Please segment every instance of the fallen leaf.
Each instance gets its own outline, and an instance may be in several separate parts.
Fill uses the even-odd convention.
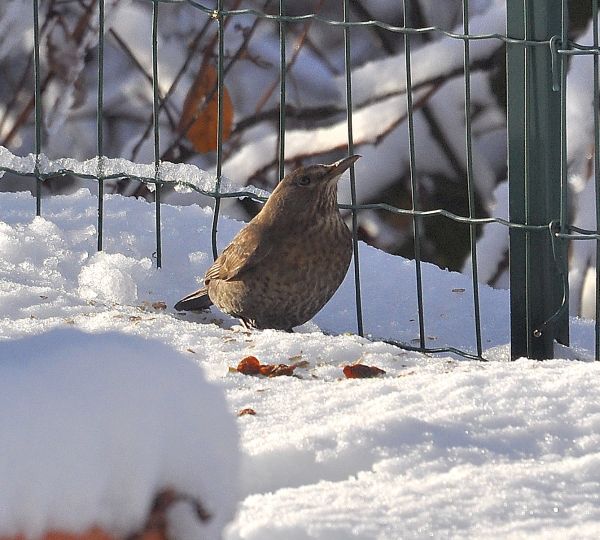
[[[48,296],[42,295],[39,296],[39,297],[44,300],[47,300],[48,298]]]
[[[186,349],[186,351],[191,353],[196,354],[196,353],[193,349],[189,348]]]
[[[452,292],[457,293],[461,293],[465,292],[466,289],[464,288],[454,288],[453,287]]]
[[[306,360],[302,360],[291,365],[295,368],[309,368],[310,366],[310,362]]]
[[[39,540],[115,540],[115,537],[106,533],[102,529],[95,527],[84,532],[78,534],[59,531],[50,531],[41,536]],[[25,535],[15,535],[17,536],[4,537],[0,537],[0,540],[26,540]]]
[[[348,365],[343,368],[343,372],[346,378],[371,378],[383,375],[387,372],[377,367],[373,366],[369,366],[362,364],[355,364],[353,365]]]
[[[217,71],[210,60],[205,59],[200,68],[186,96],[178,128],[180,133],[184,133],[197,152],[202,153],[217,150],[217,126],[218,112]],[[222,119],[222,141],[228,140],[232,129],[233,119],[233,104],[227,88],[223,87]]]
[[[257,358],[253,356],[248,356],[242,359],[235,370],[240,373],[247,375],[261,375],[269,377],[284,376],[289,376],[293,375],[294,369],[298,366],[292,365],[280,364],[276,365],[272,364],[261,364]]]
[[[144,301],[136,307],[141,311],[145,312],[149,312],[159,310],[165,310],[167,307],[166,303],[162,301],[151,302],[147,301]]]
[[[260,374],[264,375],[268,377],[285,376],[289,376],[293,375],[294,370],[296,366],[290,366],[285,364],[281,364],[275,365],[268,364],[259,366]]]
[[[240,373],[247,375],[258,375],[260,372],[260,362],[256,357],[252,356],[248,356],[241,360],[236,369]]]
[[[257,414],[255,410],[251,408],[244,408],[239,411],[237,415],[239,417],[246,415],[255,415]]]

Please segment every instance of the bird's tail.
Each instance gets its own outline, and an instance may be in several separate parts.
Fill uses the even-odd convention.
[[[174,309],[180,311],[191,311],[207,309],[213,304],[208,295],[207,287],[204,287],[186,296],[175,304]]]

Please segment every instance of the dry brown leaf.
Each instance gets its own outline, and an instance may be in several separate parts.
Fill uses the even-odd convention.
[[[51,531],[42,536],[40,540],[117,540],[113,536],[108,534],[96,527],[92,528],[84,533],[76,534],[58,531]],[[5,537],[1,537],[0,540],[26,540],[25,535],[15,535],[17,536]]]
[[[294,369],[298,366],[294,365],[278,364],[279,365],[270,364],[261,364],[257,358],[253,356],[248,356],[242,359],[236,368],[230,368],[230,371],[235,371],[247,375],[261,375],[269,377],[284,376],[289,376],[293,375]]]
[[[155,497],[143,529],[127,537],[128,540],[168,540],[167,532],[168,524],[167,515],[172,505],[181,501],[190,504],[198,522],[208,522],[212,516],[198,499],[176,491],[172,489],[166,489],[159,492]],[[62,531],[48,531],[36,540],[119,540],[98,527],[93,527],[82,533],[73,533]],[[33,540],[20,533],[16,535],[0,537],[0,540]]]
[[[387,372],[377,367],[373,366],[369,366],[362,364],[355,364],[353,365],[348,365],[343,368],[343,372],[346,378],[371,378],[383,375]]]
[[[254,409],[250,408],[244,408],[239,411],[237,415],[239,417],[247,415],[256,415],[256,411]]]
[[[310,362],[307,360],[302,360],[292,364],[293,367],[296,368],[309,368],[310,366]]]
[[[268,377],[285,376],[289,376],[293,375],[294,370],[296,366],[291,366],[284,364],[273,365],[271,364],[267,364],[265,365],[261,365],[259,369],[261,374]]]
[[[240,361],[236,369],[238,372],[247,375],[258,375],[260,372],[260,362],[256,357],[252,356],[248,356]]]
[[[186,96],[178,128],[180,132],[184,132],[196,151],[202,153],[217,150],[217,123],[218,115],[217,71],[210,61],[205,60],[200,69]],[[233,104],[226,87],[223,87],[223,94],[222,119],[223,124],[222,129],[223,141],[227,140],[231,133],[233,122]]]

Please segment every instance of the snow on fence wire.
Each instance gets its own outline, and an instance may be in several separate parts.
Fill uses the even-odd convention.
[[[451,352],[470,358],[483,359],[476,234],[478,226],[497,222],[510,230],[512,357],[552,358],[554,340],[568,344],[568,305],[569,293],[566,257],[568,240],[600,240],[600,213],[596,207],[596,231],[568,224],[566,112],[566,88],[567,58],[576,55],[592,55],[594,64],[594,176],[597,193],[600,186],[598,0],[592,2],[593,46],[583,46],[568,39],[568,0],[547,7],[545,0],[506,0],[507,34],[471,32],[468,0],[462,1],[462,32],[452,32],[436,26],[413,27],[411,1],[403,4],[404,26],[396,26],[377,20],[350,21],[349,0],[341,0],[344,20],[332,20],[315,13],[296,16],[286,14],[286,0],[279,0],[278,13],[271,14],[254,9],[225,9],[221,0],[209,6],[195,0],[152,0],[151,34],[153,107],[152,120],[154,163],[146,165],[104,157],[104,84],[105,0],[98,0],[98,50],[96,158],[82,162],[69,158],[50,160],[43,154],[40,48],[39,0],[33,0],[33,50],[35,141],[34,153],[22,158],[0,146],[0,170],[36,178],[36,215],[42,214],[41,183],[66,174],[98,181],[97,248],[103,249],[104,181],[129,177],[145,183],[155,193],[156,265],[162,266],[161,231],[161,191],[167,184],[213,197],[215,204],[211,235],[213,256],[217,256],[217,237],[221,199],[244,197],[263,202],[269,193],[251,186],[239,191],[222,175],[224,128],[225,27],[226,19],[244,15],[270,20],[279,27],[279,93],[278,172],[281,179],[286,161],[286,80],[288,73],[287,26],[308,20],[343,29],[347,146],[348,155],[355,153],[354,120],[351,55],[351,30],[358,27],[374,27],[404,36],[405,100],[403,112],[408,132],[411,208],[402,208],[382,203],[358,204],[354,168],[350,170],[351,204],[341,206],[351,211],[354,259],[355,308],[358,334],[363,335],[357,211],[376,209],[411,217],[414,240],[419,337],[417,346],[388,340],[406,349],[432,353]],[[216,84],[205,94],[204,107],[217,95],[216,171],[213,175],[194,166],[161,160],[159,118],[166,97],[160,95],[158,63],[158,25],[160,4],[186,4],[212,18],[218,27],[216,50]],[[414,98],[422,83],[413,81],[411,61],[411,40],[416,34],[440,33],[463,44],[463,63],[456,67],[464,73],[464,144],[469,215],[458,215],[445,209],[423,210],[420,203],[416,171],[418,167],[415,151]],[[421,246],[422,220],[435,215],[469,225],[474,324],[476,351],[467,351],[452,347],[433,348],[427,346],[424,313]],[[472,50],[472,42],[499,41],[505,43],[507,60],[510,219],[476,216],[471,115],[471,72],[474,61],[478,61],[479,49]],[[600,253],[596,250],[596,359],[600,359]],[[190,119],[189,126],[199,117],[201,109]]]

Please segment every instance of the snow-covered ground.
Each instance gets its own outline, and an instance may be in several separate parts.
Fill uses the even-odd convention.
[[[117,331],[126,335],[113,341],[126,349],[147,338],[161,342],[180,353],[167,353],[161,344],[147,353],[150,366],[184,356],[201,367],[208,381],[224,390],[231,416],[248,407],[257,413],[235,418],[240,432],[241,464],[239,502],[234,520],[225,528],[225,540],[455,538],[598,538],[600,524],[600,366],[592,361],[594,328],[590,322],[572,320],[573,346],[557,351],[564,360],[508,362],[508,297],[506,291],[481,288],[484,346],[487,363],[409,353],[390,345],[348,334],[356,330],[352,271],[334,298],[316,318],[293,334],[270,331],[245,332],[232,319],[215,311],[202,315],[178,314],[169,306],[194,287],[210,263],[210,209],[163,205],[163,269],[153,267],[154,217],[152,204],[117,196],[106,197],[105,252],[96,254],[96,199],[83,189],[72,196],[43,200],[43,218],[34,218],[34,201],[29,194],[0,193],[0,334],[5,352],[13,340],[60,328],[96,333]],[[412,342],[418,335],[414,264],[360,244],[365,327],[370,334]],[[451,345],[474,350],[470,278],[425,264],[424,272],[427,344],[431,346]],[[297,377],[257,378],[228,370],[249,354],[266,363],[308,362],[296,370]],[[345,380],[341,367],[358,361],[384,369],[387,375],[375,379]],[[208,422],[204,435],[224,444],[220,468],[228,468],[237,457],[230,440]],[[13,489],[28,490],[28,475],[12,475],[9,483],[0,481],[0,501],[10,499]],[[224,219],[219,224],[219,244],[221,249],[242,224]],[[99,345],[89,355],[109,365],[115,349]],[[40,446],[27,452],[24,458],[43,461],[47,448]],[[175,404],[182,396],[170,385],[167,392]],[[14,533],[0,523],[0,535]],[[159,392],[159,403],[165,403],[165,392]]]

